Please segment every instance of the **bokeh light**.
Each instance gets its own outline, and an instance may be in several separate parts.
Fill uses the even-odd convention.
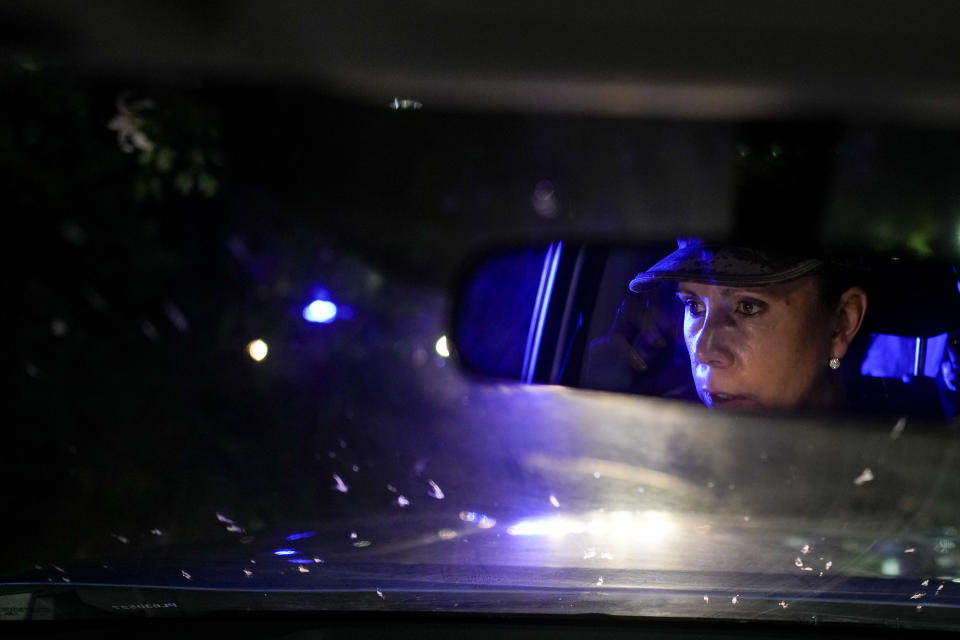
[[[318,299],[313,301],[303,309],[302,316],[306,321],[316,323],[331,323],[337,318],[338,308],[336,304],[330,301],[321,299]]]
[[[248,353],[252,359],[258,362],[262,361],[267,356],[268,350],[267,344],[262,339],[257,339],[250,342],[247,346]]]
[[[446,358],[450,356],[446,336],[444,335],[439,338],[436,343],[435,348],[437,353],[442,357]]]

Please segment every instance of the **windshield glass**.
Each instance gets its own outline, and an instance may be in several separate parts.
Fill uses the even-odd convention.
[[[713,412],[668,392],[632,395],[478,378],[461,371],[448,333],[458,272],[468,255],[514,239],[534,236],[631,237],[669,250],[682,229],[718,235],[733,225],[731,175],[737,154],[772,151],[741,148],[735,124],[435,111],[406,97],[369,104],[309,91],[211,81],[197,86],[89,74],[22,55],[3,66],[0,139],[18,280],[9,309],[14,326],[15,408],[5,442],[7,482],[0,608],[7,619],[182,615],[261,609],[475,611],[869,623],[936,628],[960,627],[957,435],[954,422],[911,415],[800,417]],[[835,241],[852,238],[877,252],[950,263],[956,254],[957,133],[856,125],[847,129],[821,231]],[[595,301],[591,341],[605,336],[631,278],[666,254],[609,256],[604,294]],[[893,334],[863,365],[883,378],[906,376],[916,335]],[[938,332],[918,375],[951,382],[951,337]]]

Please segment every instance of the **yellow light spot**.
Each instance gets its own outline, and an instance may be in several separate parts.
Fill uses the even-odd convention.
[[[250,342],[247,346],[248,353],[252,359],[258,362],[263,360],[267,356],[268,350],[268,345],[262,340],[258,339]]]
[[[436,343],[435,348],[437,353],[442,357],[446,358],[450,356],[450,354],[447,343],[447,339],[445,335],[440,337]]]

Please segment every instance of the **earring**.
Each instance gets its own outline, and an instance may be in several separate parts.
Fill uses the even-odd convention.
[[[833,370],[837,370],[840,366],[840,358],[838,358],[834,357],[829,360],[828,363],[829,368]]]

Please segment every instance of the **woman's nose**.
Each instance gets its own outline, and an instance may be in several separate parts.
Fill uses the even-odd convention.
[[[719,368],[727,367],[733,364],[733,353],[731,349],[731,334],[734,327],[733,319],[722,310],[715,309],[707,313],[700,331],[697,337],[695,353],[699,363]]]

